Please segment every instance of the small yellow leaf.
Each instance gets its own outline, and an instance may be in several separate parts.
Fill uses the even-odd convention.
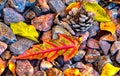
[[[114,76],[119,70],[120,72],[120,67],[116,67],[109,63],[106,63],[102,70],[101,76]]]
[[[111,21],[109,22],[104,22],[106,23],[102,22],[100,24],[100,29],[103,30],[111,32],[113,34],[115,34],[116,30],[116,25]]]
[[[79,2],[72,2],[66,9],[67,14],[72,8],[80,8],[81,7],[81,3]]]
[[[16,76],[15,71],[15,63],[11,61],[11,62],[8,63],[9,70],[12,72],[13,76]]]
[[[81,71],[80,73],[79,69],[73,68],[69,68],[64,71],[64,76],[82,76]]]
[[[6,62],[4,61],[0,58],[0,76],[4,71],[6,66]]]

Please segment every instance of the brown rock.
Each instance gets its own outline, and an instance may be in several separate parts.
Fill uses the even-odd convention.
[[[17,60],[16,65],[16,72],[18,75],[19,76],[25,76],[23,75],[28,76],[32,76],[34,74],[34,70],[33,67],[28,60]]]
[[[52,36],[52,31],[51,30],[49,31],[43,32],[43,34],[41,38],[41,40],[51,40]]]
[[[10,51],[6,51],[1,55],[2,59],[6,60],[10,59],[11,55]]]
[[[104,54],[107,55],[110,48],[111,44],[106,41],[101,40],[100,39],[99,44]]]
[[[46,76],[62,76],[62,71],[55,68],[51,68],[47,70],[46,71]]]
[[[7,44],[3,42],[0,41],[0,56],[7,48]]]
[[[116,60],[119,64],[120,62],[120,51],[119,49],[117,56],[116,55]]]
[[[111,49],[110,50],[111,54],[114,55],[120,48],[120,41],[115,41],[112,45]]]
[[[99,49],[99,45],[98,41],[92,38],[90,38],[89,40],[88,38],[87,45],[89,47],[95,49]]]
[[[47,15],[43,15],[35,18],[31,21],[31,24],[35,26],[35,28],[39,30],[40,31],[46,31],[50,30],[51,27],[53,23],[54,15],[55,14],[45,14]]]

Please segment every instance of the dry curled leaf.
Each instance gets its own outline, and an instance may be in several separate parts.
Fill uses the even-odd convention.
[[[82,76],[81,71],[80,73],[79,69],[73,68],[69,68],[64,71],[64,76]]]
[[[38,33],[33,25],[27,25],[27,24],[23,22],[20,22],[16,23],[10,23],[10,27],[12,30],[14,34],[25,37],[26,38],[30,39],[34,41],[39,42],[37,39],[39,35],[38,34]]]
[[[116,30],[116,25],[111,21],[109,22],[101,22],[100,25],[100,29],[103,30],[108,31],[112,33],[112,35],[115,34]]]
[[[103,68],[102,71],[101,76],[114,76],[119,70],[120,72],[120,67],[116,67],[109,63],[106,63]]]
[[[101,22],[106,22],[110,21],[110,17],[108,16],[106,12],[99,4],[95,3],[85,2],[84,5],[86,11],[89,11],[95,13],[94,21],[95,20]]]
[[[13,76],[16,76],[15,71],[15,63],[11,61],[11,62],[8,63],[9,70],[12,72]]]
[[[30,49],[26,50],[26,51],[25,53],[20,55],[16,57],[13,58],[16,59],[40,59],[38,60],[42,59],[46,57],[48,61],[52,61],[59,56],[62,55],[64,56],[64,59],[65,61],[70,59],[71,58],[78,52],[78,48],[80,44],[79,40],[78,39],[73,38],[73,37],[62,34],[59,34],[59,39],[55,40],[43,40],[43,43],[41,44],[37,44],[32,46]]]
[[[81,7],[81,3],[79,2],[73,2],[70,4],[69,5],[66,9],[66,13],[67,13],[73,8],[80,8]]]

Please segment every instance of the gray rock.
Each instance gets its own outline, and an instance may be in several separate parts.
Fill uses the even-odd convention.
[[[106,41],[101,40],[100,39],[99,44],[104,54],[107,55],[109,51],[111,44]]]
[[[119,64],[120,62],[120,51],[119,49],[117,56],[116,55],[116,60]]]
[[[34,44],[34,42],[25,38],[23,38],[10,45],[10,51],[17,55],[18,55],[22,54]]]
[[[54,11],[55,13],[62,12],[64,11],[66,7],[62,1],[60,0],[51,0],[47,3],[49,3],[50,9]]]
[[[58,25],[57,24],[54,28],[53,26],[52,33],[53,33],[52,36],[53,39],[57,39],[58,37],[57,33],[58,34],[59,33],[68,35],[72,36],[71,35],[67,30],[62,27]]]
[[[120,41],[115,41],[112,45],[111,49],[110,50],[111,54],[114,55],[120,48]]]
[[[89,40],[88,38],[87,45],[89,47],[95,49],[99,49],[99,45],[98,41],[92,38],[90,38]]]
[[[0,0],[0,9],[1,11],[4,7],[7,0]]]
[[[74,61],[80,61],[84,56],[86,52],[83,50],[79,50],[79,51],[73,58]]]
[[[14,22],[25,21],[24,17],[20,14],[11,8],[4,8],[3,10],[4,16],[4,20],[6,24],[11,24],[9,23]]]
[[[16,65],[16,72],[18,75],[19,76],[25,76],[23,75],[28,76],[32,76],[34,73],[34,68],[33,67],[28,60],[17,60]]]
[[[0,41],[0,56],[7,48],[7,44],[3,42]]]
[[[0,22],[0,39],[1,41],[7,43],[5,44],[10,44],[15,42],[17,40],[15,36],[12,32],[10,28],[6,25],[4,23]]]

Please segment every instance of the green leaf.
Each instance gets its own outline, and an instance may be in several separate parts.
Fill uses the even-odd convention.
[[[32,40],[36,42],[39,42],[37,39],[39,35],[38,34],[38,33],[35,28],[35,27],[31,25],[27,25],[27,24],[23,22],[19,22],[17,23],[10,23],[10,27],[12,30],[14,34],[27,38]]]
[[[94,13],[95,13],[94,21],[95,20],[101,22],[106,22],[111,21],[105,10],[98,4],[96,3],[92,3],[86,2],[84,3],[85,9],[86,11],[90,11]]]

